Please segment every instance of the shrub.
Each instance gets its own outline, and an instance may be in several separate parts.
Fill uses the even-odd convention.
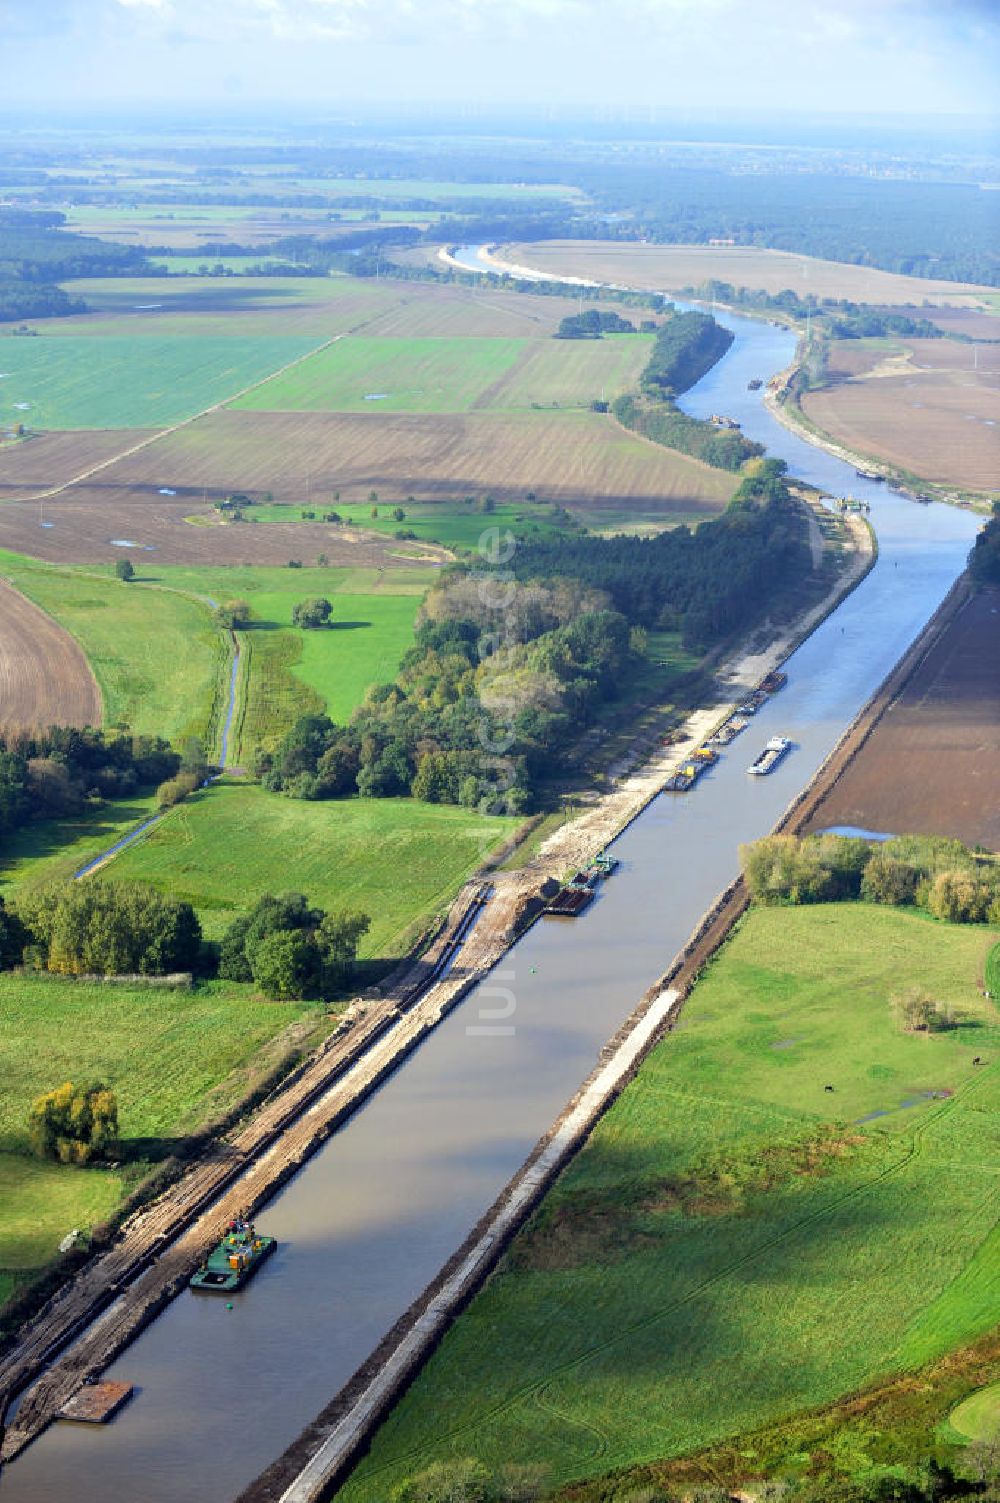
[[[119,1131],[117,1102],[113,1093],[103,1083],[77,1088],[69,1081],[56,1089],[40,1096],[32,1103],[29,1115],[29,1135],[33,1151],[40,1157],[57,1160],[63,1163],[85,1164],[94,1158],[105,1156],[118,1139]]]
[[[119,559],[115,565],[115,574],[118,579],[124,582],[128,582],[134,579],[135,575],[135,568],[129,559]]]
[[[912,1032],[939,1032],[953,1027],[955,1023],[954,1011],[949,1004],[934,1000],[926,991],[917,987],[909,990],[906,994],[893,1000],[892,1007],[905,1031]]]
[[[914,903],[916,893],[918,873],[912,866],[893,857],[880,847],[872,853],[865,867],[861,885],[861,895],[866,901],[895,906]]]
[[[229,630],[245,628],[252,619],[253,613],[249,602],[242,600],[232,600],[219,605],[214,612],[214,620],[221,628]]]
[[[985,921],[991,905],[991,895],[989,889],[969,873],[961,871],[943,871],[936,876],[930,886],[927,896],[927,908],[934,917],[955,923],[975,923]]]
[[[195,771],[183,771],[161,784],[157,790],[157,802],[161,808],[169,808],[183,801],[199,788],[203,780]]]

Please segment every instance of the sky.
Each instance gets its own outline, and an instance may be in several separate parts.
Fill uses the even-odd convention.
[[[10,108],[180,104],[217,108],[260,101],[335,108],[357,103],[380,107],[414,104],[574,108],[584,112],[649,107],[665,112],[717,108],[729,111],[827,111],[851,113],[991,114],[1000,95],[1000,0],[0,0],[5,106]]]

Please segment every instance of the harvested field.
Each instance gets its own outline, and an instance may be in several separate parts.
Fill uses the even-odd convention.
[[[38,502],[11,502],[0,507],[0,548],[52,562],[69,563],[113,562],[127,556],[141,569],[149,564],[287,564],[291,557],[311,566],[324,553],[332,566],[405,569],[445,561],[450,555],[428,543],[401,544],[368,532],[318,523],[193,525],[184,518],[196,510],[191,498],[171,500],[158,495],[156,486],[111,485],[98,478],[88,486],[75,487],[44,504],[45,529],[40,527]],[[150,464],[155,450],[134,457],[133,464]],[[202,493],[200,485],[195,492],[200,510]]]
[[[1000,590],[984,590],[972,596],[940,638],[812,818],[811,830],[846,824],[895,834],[914,833],[955,837],[969,844],[1000,851],[1000,699],[997,663],[1000,652]]]
[[[462,496],[487,490],[499,498],[534,491],[540,500],[628,506],[638,500],[664,512],[715,513],[730,499],[735,477],[625,433],[608,416],[582,412],[452,415],[276,413],[247,413],[228,410],[214,413],[104,471],[91,485],[67,492],[70,498],[109,503],[151,497],[158,515],[169,512],[156,493],[164,486],[190,498],[232,490],[271,491],[275,500],[303,501],[308,492],[317,504],[338,489],[344,500],[363,500],[374,487],[383,501],[407,497]],[[262,532],[262,525],[239,529],[240,542],[230,556],[265,560],[245,534]],[[304,526],[296,526],[294,547],[309,556]],[[331,542],[329,529],[316,529]]]
[[[70,634],[9,584],[0,579],[0,723],[5,727],[39,728],[54,724],[83,726],[100,724],[102,712],[101,694],[83,652]]]
[[[773,294],[787,288],[816,295],[890,305],[922,303],[925,299],[950,306],[975,307],[992,289],[967,284],[910,277],[875,269],[805,257],[782,251],[746,247],[658,246],[624,245],[599,242],[554,241],[537,244],[518,244],[501,248],[501,258],[551,273],[674,292],[713,279]]]
[[[80,280],[66,284],[69,291],[85,299],[94,312],[46,322],[47,331],[77,335],[134,334],[317,334],[325,337],[363,324],[365,334],[405,338],[430,337],[549,337],[568,310],[563,298],[421,283],[402,283],[333,275],[324,278],[248,277],[227,280],[205,277]]]
[[[115,456],[152,435],[156,429],[103,429],[46,433],[0,446],[0,500],[11,500],[68,483],[76,475]]]
[[[46,320],[46,333],[94,337],[112,334],[138,337],[233,335],[317,336],[317,342],[405,303],[408,290],[398,284],[376,283],[346,276],[322,278],[246,277],[228,280],[198,277],[79,280],[66,283],[68,292],[84,299],[93,312],[64,319]]]
[[[983,491],[996,490],[1000,476],[1000,379],[985,371],[938,369],[922,370],[913,365],[911,373],[881,376],[876,372],[804,395],[801,410],[816,426],[853,451],[876,456],[899,469],[943,485]],[[964,353],[968,347],[954,346]]]
[[[920,316],[930,316],[932,322],[946,333],[968,335],[971,339],[984,340],[1000,339],[1000,319],[995,312],[985,312],[956,309],[936,310],[932,315],[920,310]]]

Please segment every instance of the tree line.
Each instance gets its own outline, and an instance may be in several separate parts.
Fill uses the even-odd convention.
[[[823,329],[836,339],[868,338],[895,335],[905,337],[942,338],[944,332],[929,319],[893,309],[872,307],[847,299],[819,298],[813,294],[801,295],[788,288],[771,295],[760,289],[740,287],[715,279],[709,279],[697,286],[685,289],[684,295],[704,300],[711,300],[758,311],[779,312],[800,320],[812,317],[818,330]],[[969,336],[949,335],[966,342]]]
[[[969,569],[973,580],[980,584],[1000,584],[1000,501],[993,501],[993,513],[990,519],[977,535],[974,546],[969,555]]]
[[[727,351],[735,337],[706,313],[692,312],[671,315],[657,333],[650,359],[641,377],[639,394],[623,393],[612,404],[612,413],[622,425],[664,446],[671,447],[721,469],[737,472],[747,461],[763,455],[763,446],[746,438],[738,429],[726,428],[688,416],[678,408],[673,398],[695,384]]]
[[[147,885],[103,880],[97,877],[18,892],[8,905],[0,898],[0,969],[24,968],[68,977],[164,976],[186,972],[255,984],[270,1000],[331,999],[340,993],[352,977],[359,942],[371,925],[368,915],[343,908],[329,912],[311,905],[302,893],[264,894],[250,911],[234,918],[218,946],[205,944],[198,916],[190,902],[170,897]]]
[[[581,536],[524,542],[510,564],[518,578],[531,578],[559,571],[570,574],[589,586],[606,592],[613,606],[632,625],[680,631],[685,647],[703,651],[754,619],[761,610],[771,605],[784,584],[806,566],[805,522],[784,478],[785,462],[776,459],[756,460],[742,479],[725,513],[693,530],[680,526],[650,538]]]
[[[129,795],[141,789],[151,787],[175,776],[181,768],[185,757],[171,748],[163,738],[115,733],[107,734],[92,728],[51,727],[43,733],[15,732],[0,733],[0,834],[8,834],[33,819],[76,813],[95,802]]]
[[[858,899],[893,906],[911,906],[947,922],[1000,923],[1000,866],[994,859],[974,854],[959,841],[936,837],[904,836],[877,843],[832,835],[803,837],[776,834],[740,849],[744,877],[753,900],[763,904],[807,904]]]
[[[259,755],[254,770],[267,788],[301,798],[409,796],[498,812],[519,813],[537,804],[550,766],[610,702],[626,692],[643,662],[648,628],[679,630],[687,647],[702,651],[755,618],[808,561],[804,521],[784,482],[782,461],[765,461],[744,478],[726,514],[692,531],[683,526],[652,538],[573,536],[520,543],[501,586],[484,588],[482,573],[456,565],[435,583],[421,609],[415,640],[392,683],[373,686],[345,727],[315,714],[300,719],[275,750]]]
[[[606,333],[636,333],[636,325],[614,312],[591,309],[563,318],[554,337],[560,339],[599,339]]]
[[[141,248],[123,246],[64,230],[65,214],[48,211],[31,211],[0,207],[0,321],[59,316],[86,311],[87,305],[80,299],[71,297],[56,284],[67,278],[137,275],[150,269]]]

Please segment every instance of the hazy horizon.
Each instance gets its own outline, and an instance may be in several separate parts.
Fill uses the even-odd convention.
[[[195,108],[212,115],[249,108],[467,112],[473,119],[506,109],[597,117],[617,110],[636,120],[646,110],[652,123],[693,112],[770,117],[808,114],[983,121],[995,116],[1000,62],[1000,10],[993,0],[831,0],[797,7],[779,0],[620,0],[612,7],[587,0],[213,0],[51,0],[33,9],[15,0],[0,0],[5,60],[5,111],[51,109],[54,113]]]

